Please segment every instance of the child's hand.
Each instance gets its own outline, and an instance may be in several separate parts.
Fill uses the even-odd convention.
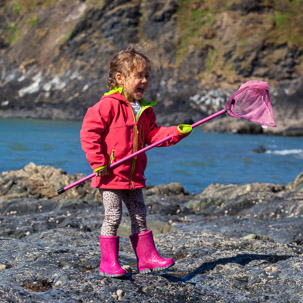
[[[101,177],[107,175],[108,173],[108,168],[106,167],[103,168],[97,171],[95,171],[97,177]]]

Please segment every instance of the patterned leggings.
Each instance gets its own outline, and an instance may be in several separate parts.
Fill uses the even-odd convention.
[[[144,201],[143,193],[142,189],[130,190],[117,190],[108,189],[104,190],[100,190],[101,195],[104,206],[104,219],[101,230],[101,236],[115,236],[120,223],[122,218],[122,200],[127,208],[130,216],[131,222],[131,230],[132,234],[138,234],[147,231],[146,220],[146,207]]]

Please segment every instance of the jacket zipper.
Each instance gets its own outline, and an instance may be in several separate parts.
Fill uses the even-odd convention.
[[[131,107],[131,110],[135,124],[134,125],[134,139],[133,148],[133,152],[134,154],[137,150],[137,141],[138,134],[137,123],[136,118],[132,109]],[[131,170],[130,177],[130,189],[132,190],[134,189],[133,178],[134,170],[135,172],[136,160],[137,156],[133,157]]]
[[[143,123],[141,123],[140,126],[140,133],[141,145],[141,149],[144,148],[143,143]]]
[[[135,169],[136,164],[137,156],[133,157],[133,158],[131,170],[130,179],[130,183],[131,189],[134,189],[133,178],[133,176]],[[133,152],[135,152],[139,149],[137,148],[138,142],[138,132],[139,134],[136,123],[135,125],[135,129],[134,132],[135,130],[134,145]]]
[[[134,135],[135,133],[134,140],[134,144],[133,153],[137,152],[138,148],[138,133],[139,135],[138,127],[138,123],[139,119],[143,112],[146,108],[150,107],[151,106],[147,106],[143,108],[141,108],[141,109],[137,115],[137,117],[135,116],[133,111],[131,107],[131,109],[135,124],[134,127]],[[130,189],[133,190],[134,190],[133,176],[135,169],[136,164],[137,156],[133,157],[130,178]],[[140,129],[142,134],[142,129],[143,125],[141,123],[141,127]],[[143,140],[142,139],[141,145],[143,144]]]

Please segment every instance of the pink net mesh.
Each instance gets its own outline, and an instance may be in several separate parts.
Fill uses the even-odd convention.
[[[239,90],[232,95],[227,101],[226,105],[226,109],[229,115],[233,117],[240,117],[260,124],[264,126],[270,126],[274,127],[276,126],[275,122],[269,94],[269,88],[267,82],[260,81],[256,80],[252,80],[245,83],[240,86]]]

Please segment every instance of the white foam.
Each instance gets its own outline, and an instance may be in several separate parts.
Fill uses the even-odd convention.
[[[303,156],[303,149],[291,149],[287,150],[282,150],[272,151],[270,150],[266,151],[266,153],[280,155],[285,155],[298,154],[302,154]]]

